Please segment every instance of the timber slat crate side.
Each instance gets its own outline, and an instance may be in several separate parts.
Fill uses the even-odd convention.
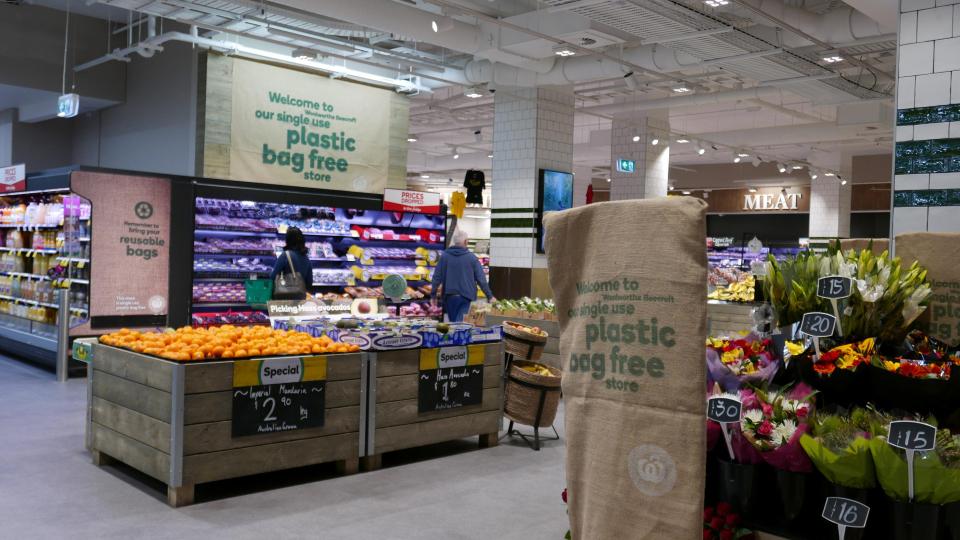
[[[390,377],[377,378],[376,399],[378,403],[413,399],[417,399],[419,389],[418,374],[410,374]],[[501,370],[485,366],[483,388],[498,388],[502,380]]]
[[[232,416],[232,390],[193,394],[186,395],[184,401],[184,425],[231,420]],[[359,379],[327,382],[326,387],[327,394],[325,398],[327,409],[333,408],[359,405],[361,393]]]
[[[488,411],[498,411],[502,405],[502,391],[497,387],[484,389],[481,404],[440,411],[420,413],[417,399],[390,402],[378,404],[376,410],[376,428],[382,428],[415,423],[433,421],[439,419],[465,415]]]
[[[233,360],[225,361],[197,363],[196,364],[186,363],[185,394],[215,392],[229,390],[233,387]],[[360,378],[360,353],[346,354],[324,355],[328,357],[327,373],[327,381],[347,380]]]
[[[378,353],[377,366],[377,377],[386,377],[419,373],[420,348],[410,350],[388,351]],[[483,345],[484,351],[484,366],[493,366],[502,364],[501,343]]]
[[[90,383],[92,387],[92,395],[159,420],[169,423],[171,410],[171,394],[139,383],[118,377],[109,373],[95,369]]]
[[[97,397],[92,399],[91,420],[96,423],[167,454],[170,454],[170,424]]]
[[[92,449],[103,453],[165,483],[169,481],[170,467],[170,456],[167,454],[96,423],[90,423],[89,426],[92,431]]]
[[[323,437],[351,432],[357,434],[360,428],[360,406],[341,407],[325,410],[324,427],[232,438],[232,420],[190,425],[184,427],[184,455],[190,455],[257,446],[309,438]]]
[[[171,392],[173,366],[171,362],[146,356],[135,352],[95,343],[92,363],[95,370],[106,372],[115,376],[167,392]]]
[[[412,424],[407,424],[377,429],[375,433],[375,453],[379,454],[392,451],[421,446],[483,434],[494,433],[498,432],[501,415],[499,410],[495,410]]]
[[[183,473],[184,483],[196,484],[303,466],[343,460],[354,460],[359,454],[359,439],[357,433],[346,433],[338,435],[255,446],[229,450],[184,456],[183,461]]]

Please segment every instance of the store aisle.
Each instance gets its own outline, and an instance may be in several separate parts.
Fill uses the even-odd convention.
[[[377,539],[561,539],[567,528],[562,500],[564,447],[552,441],[540,452],[533,452],[519,442],[481,451],[476,450],[476,438],[431,448],[428,453],[406,453],[386,460],[384,470],[339,478],[324,466],[257,477],[248,481],[225,481],[198,487],[198,504],[180,509],[169,509],[159,483],[126,469],[93,467],[84,446],[83,433],[86,381],[81,379],[58,385],[51,374],[0,356],[0,423],[4,428],[4,454],[0,471],[0,537],[23,540],[45,538],[97,539],[110,538],[248,538]]]

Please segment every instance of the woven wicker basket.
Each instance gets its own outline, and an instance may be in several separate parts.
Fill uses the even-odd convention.
[[[517,329],[505,322],[503,325],[505,351],[510,354],[519,359],[534,360],[538,360],[542,353],[547,340],[547,335],[538,336],[522,330]]]
[[[511,365],[505,387],[505,399],[504,412],[507,417],[517,423],[537,427],[547,427],[551,426],[555,418],[560,398],[561,375],[558,369],[531,362],[514,361]],[[543,376],[520,368],[526,365],[539,365],[549,370],[554,376]],[[537,414],[542,402],[542,409],[540,413],[539,425],[537,425]]]

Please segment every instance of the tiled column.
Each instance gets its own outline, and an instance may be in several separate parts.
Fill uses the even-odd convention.
[[[588,187],[592,182],[592,166],[574,166],[574,182],[573,205],[575,207],[584,206],[586,202],[586,192]]]
[[[839,166],[839,177],[821,175],[815,180],[811,180],[809,224],[809,237],[814,238],[847,238],[850,234],[852,183],[848,180],[852,179],[852,155],[843,152]],[[847,179],[847,185],[842,184],[841,179]]]
[[[897,113],[894,195],[892,223],[893,235],[913,231],[960,232],[960,114],[960,5],[950,0],[901,0],[901,6],[898,58]]]
[[[535,211],[537,203],[538,173],[540,168],[572,172],[574,116],[574,99],[572,88],[541,88],[521,89],[501,88],[495,96],[493,184],[491,234],[491,284],[495,294],[502,297],[535,296],[551,296],[547,283],[545,255],[536,253]]]
[[[612,121],[611,144],[611,187],[610,200],[617,200],[663,197],[667,195],[669,180],[669,149],[670,139],[669,121],[664,113],[646,113],[645,114],[619,115]],[[621,172],[617,170],[617,164],[620,159],[632,160],[635,164],[635,172]],[[652,144],[654,140],[658,141],[657,145]]]

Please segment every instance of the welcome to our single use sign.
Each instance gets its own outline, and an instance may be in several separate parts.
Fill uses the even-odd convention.
[[[449,409],[482,403],[485,350],[483,345],[468,346],[421,349],[420,354],[418,401],[418,411],[422,413]]]
[[[233,378],[232,423],[232,437],[272,433],[323,426],[325,417],[325,388],[327,369],[327,356],[312,356],[308,357],[287,357],[256,360],[235,361]]]

